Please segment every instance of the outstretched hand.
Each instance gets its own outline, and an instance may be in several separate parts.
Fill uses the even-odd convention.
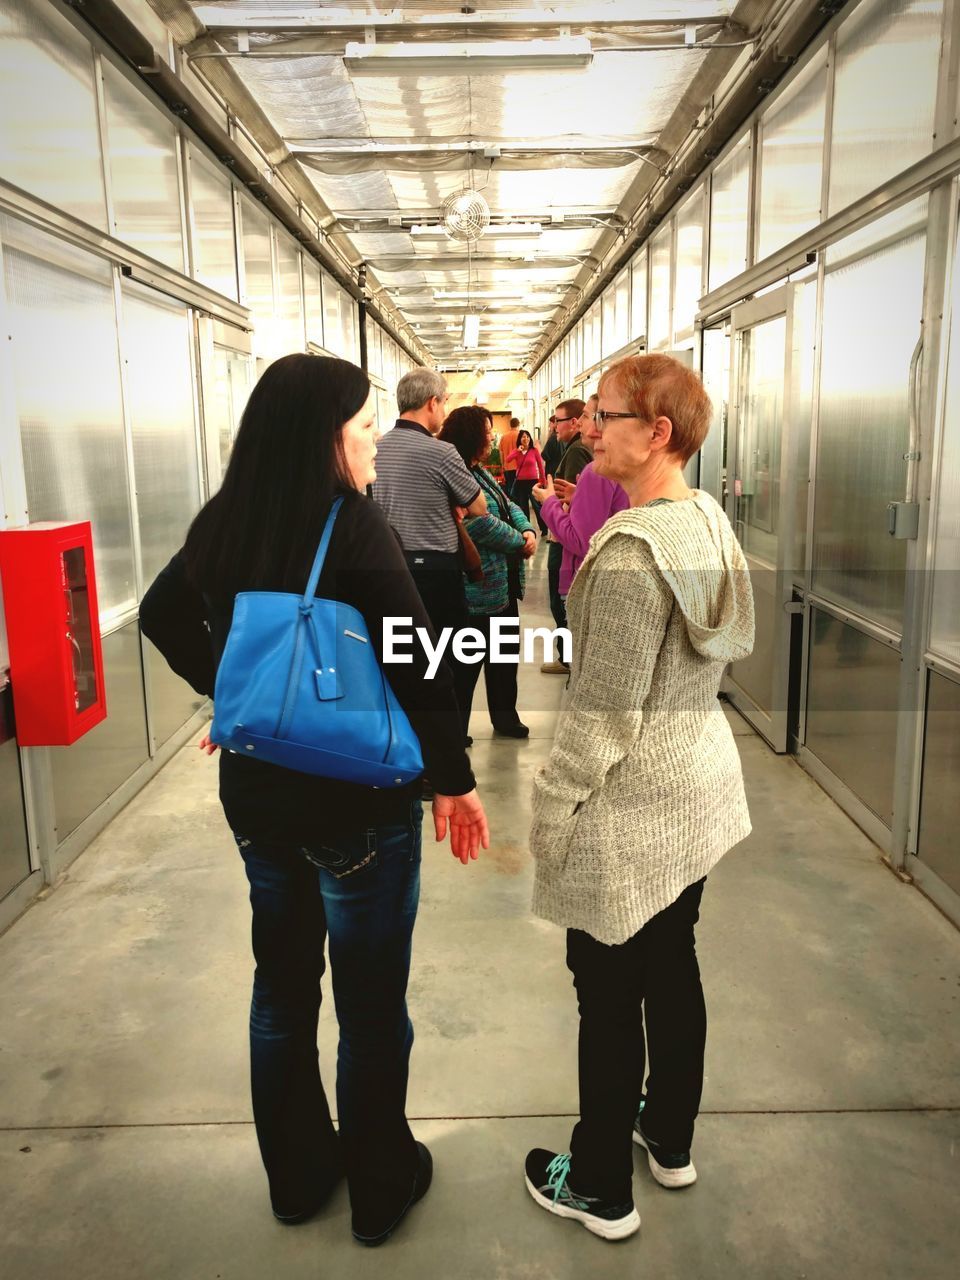
[[[436,839],[439,843],[445,839],[449,824],[451,853],[465,865],[472,859],[477,859],[480,847],[489,849],[489,831],[486,816],[476,789],[464,795],[458,796],[435,795],[432,805]]]

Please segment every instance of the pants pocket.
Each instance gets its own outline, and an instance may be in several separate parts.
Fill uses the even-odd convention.
[[[355,874],[374,865],[377,855],[377,830],[374,828],[332,839],[327,843],[300,848],[303,857],[313,865],[339,879]]]

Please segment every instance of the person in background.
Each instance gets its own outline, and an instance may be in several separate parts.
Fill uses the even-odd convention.
[[[577,397],[558,403],[555,412],[556,430],[563,452],[557,465],[556,476],[573,483],[592,457],[581,441],[580,424],[585,402]],[[551,613],[558,628],[566,628],[566,613],[560,590],[560,573],[564,550],[553,534],[548,534],[548,588]],[[567,676],[570,669],[557,652],[554,657],[541,665],[540,672]]]
[[[422,814],[419,781],[392,791],[304,774],[231,751],[220,756],[220,798],[249,880],[255,969],[250,1020],[251,1079],[254,1119],[274,1213],[282,1224],[296,1224],[318,1212],[345,1171],[349,1185],[354,1238],[368,1246],[383,1242],[430,1186],[433,1165],[427,1148],[413,1138],[404,1112],[412,1031],[405,999],[419,893]],[[221,488],[198,513],[180,550],[148,589],[140,608],[140,626],[177,674],[210,697],[239,591],[302,592],[333,501],[343,499],[316,592],[359,609],[381,663],[384,616],[411,616],[415,625],[431,626],[392,529],[363,489],[374,479],[378,437],[374,394],[363,371],[343,360],[296,353],[269,365],[249,397]],[[443,668],[428,682],[425,655],[414,647],[413,664],[388,666],[385,673],[421,742],[424,760],[437,789],[432,812],[438,841],[449,827],[453,852],[466,864],[488,840],[487,824],[463,742],[452,678]],[[317,1034],[326,941],[340,1033],[336,1086],[339,1133],[335,1130],[318,1066]],[[199,745],[210,754],[217,748],[206,735]]]
[[[682,468],[701,445],[712,417],[710,402],[697,375],[673,357],[630,357],[612,366],[601,379],[594,435],[596,472],[625,489],[631,507],[611,518],[595,537],[567,597],[574,642],[571,682],[548,763],[536,776],[530,841],[535,860],[534,913],[567,929],[567,959],[579,1002],[579,1117],[568,1154],[537,1148],[527,1154],[526,1188],[539,1205],[609,1239],[625,1239],[641,1225],[632,1196],[633,1142],[646,1149],[651,1173],[664,1188],[688,1187],[697,1177],[690,1151],[702,1091],[706,1018],[694,933],[706,876],[722,855],[750,832],[738,747],[717,696],[726,665],[751,653],[754,636],[753,598],[745,558],[723,510],[707,493],[687,488]],[[651,1065],[644,1098],[645,1052]]]
[[[539,501],[546,525],[563,548],[558,589],[564,604],[574,577],[588,550],[591,537],[599,531],[610,517],[629,506],[627,494],[619,484],[600,475],[591,461],[583,470],[576,483],[559,479],[554,483],[549,474],[545,486],[534,488],[533,497]],[[599,397],[595,395],[588,400],[581,419],[581,439],[591,453],[594,436],[592,432]]]
[[[548,437],[542,448],[542,455],[546,472],[550,476],[555,476],[557,466],[563,454],[563,446],[557,435],[556,420],[556,415],[552,414],[548,421]]]
[[[525,517],[529,520],[529,508],[531,492],[535,484],[545,481],[545,472],[541,455],[529,431],[519,430],[517,438],[517,446],[509,456],[516,467],[516,476],[512,493],[513,499],[523,512]]]
[[[510,427],[501,437],[498,444],[504,475],[504,485],[507,495],[512,498],[514,485],[516,480],[517,468],[516,462],[506,462],[516,447],[520,424],[519,418],[513,417],[510,420]]]
[[[482,632],[488,651],[483,663],[461,664],[462,681],[457,691],[467,745],[471,745],[469,720],[474,692],[482,665],[485,680],[488,711],[495,733],[515,738],[527,737],[530,729],[521,722],[517,711],[518,664],[489,662],[489,649],[492,618],[519,619],[518,603],[524,595],[524,560],[535,554],[537,541],[533,526],[518,506],[512,502],[483,464],[490,450],[494,434],[481,409],[462,406],[449,414],[438,438],[453,444],[478,481],[487,503],[487,515],[466,519],[465,526],[479,552],[484,576],[481,583],[465,582],[470,626]]]
[[[475,477],[471,475],[454,447],[433,438],[443,425],[447,390],[444,378],[432,370],[420,368],[403,375],[396,390],[400,416],[394,428],[381,441],[372,495],[400,539],[407,564],[436,633],[449,626],[455,631],[465,625],[467,613],[454,506],[463,507],[468,515],[482,515],[488,509]],[[455,667],[457,661],[448,647],[444,661]]]

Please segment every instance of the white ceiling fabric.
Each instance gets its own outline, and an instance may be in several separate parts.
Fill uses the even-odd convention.
[[[577,260],[526,269],[513,261],[531,253],[553,259],[590,254],[603,225],[569,228],[548,222],[551,214],[616,210],[645,161],[630,155],[630,148],[652,148],[707,55],[699,50],[620,52],[595,47],[592,65],[585,70],[512,72],[495,75],[414,76],[350,75],[337,55],[238,57],[230,63],[281,136],[292,146],[348,153],[298,156],[312,185],[335,215],[390,215],[435,222],[442,200],[469,185],[482,192],[495,220],[540,220],[545,228],[538,241],[485,236],[475,248],[473,258],[496,257],[511,260],[508,270],[489,263],[474,263],[472,282],[513,286],[572,283],[579,269]],[[464,246],[416,240],[404,229],[387,230],[383,224],[346,234],[386,287],[462,285],[468,280]],[[537,10],[554,19],[589,10],[591,25],[602,29],[604,17],[621,22],[726,17],[734,7],[730,0],[594,0],[590,3],[561,0],[483,0],[482,10]],[[253,3],[193,4],[200,17],[215,12],[229,22],[281,15],[300,20],[320,12],[330,24],[339,16],[402,10],[405,25],[424,15],[458,11],[454,0],[418,0],[414,3],[322,3],[317,0],[257,0]],[[385,143],[476,143],[500,146],[508,154],[501,160],[436,150],[392,163],[389,157],[349,156],[351,145],[361,149],[365,139]],[[287,33],[251,32],[252,50],[271,44],[277,53]],[[522,157],[523,148],[556,150],[555,156]],[[227,32],[218,37],[224,49],[236,48],[236,37]],[[420,271],[410,261],[419,256],[431,261]],[[563,160],[580,148],[583,158]],[[362,27],[348,36],[363,41]],[[454,39],[432,31],[431,39]],[[449,270],[437,264],[446,254]],[[410,310],[396,294],[401,311]]]

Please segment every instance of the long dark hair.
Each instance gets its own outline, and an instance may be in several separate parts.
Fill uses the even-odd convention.
[[[522,446],[522,439],[525,435],[527,439],[527,449],[534,448],[534,444],[532,436],[530,432],[526,430],[519,430],[517,437],[515,447],[520,449]]]
[[[349,361],[306,354],[292,354],[271,363],[254,388],[244,412],[221,488],[198,513],[186,537],[185,556],[189,576],[200,589],[215,597],[230,596],[243,589],[301,591],[335,493],[355,491],[342,446],[342,426],[362,409],[371,389],[366,375]]]
[[[453,444],[468,468],[483,460],[487,452],[487,429],[489,420],[485,410],[478,406],[462,406],[454,409],[446,418],[437,439]]]

